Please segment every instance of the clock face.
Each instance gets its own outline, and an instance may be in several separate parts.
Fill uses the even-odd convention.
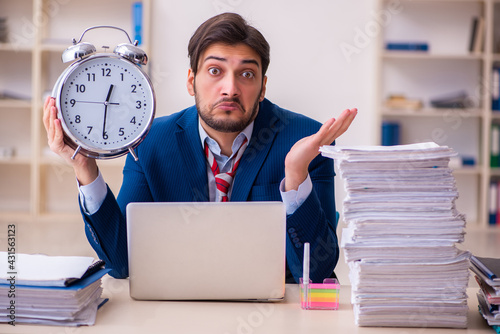
[[[94,151],[103,156],[107,154],[116,156],[127,151],[128,147],[132,147],[140,142],[148,131],[155,113],[155,102],[153,90],[149,80],[139,67],[127,60],[112,54],[93,56],[74,64],[67,72],[63,73],[62,84],[58,101],[58,108],[66,134],[76,146],[80,146],[86,151]]]

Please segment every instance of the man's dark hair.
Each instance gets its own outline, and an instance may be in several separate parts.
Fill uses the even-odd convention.
[[[254,50],[261,57],[262,71],[262,75],[264,76],[269,65],[270,59],[270,47],[263,35],[256,29],[248,24],[240,15],[233,13],[223,13],[209,19],[199,26],[189,41],[188,50],[188,55],[190,59],[190,65],[195,75],[198,70],[199,59],[202,53],[211,45],[215,43],[221,43],[233,46],[239,44],[245,44]]]

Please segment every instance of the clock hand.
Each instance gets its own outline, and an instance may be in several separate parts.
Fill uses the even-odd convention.
[[[110,85],[110,86],[106,99],[104,103],[105,106],[104,115],[103,134],[102,132],[103,139],[105,139],[107,138],[106,131],[105,132],[106,128],[107,110],[111,94],[113,90],[114,86],[115,85]]]
[[[81,103],[97,104],[112,105],[121,105],[118,103],[106,102],[102,102],[86,101],[76,101],[74,102]]]

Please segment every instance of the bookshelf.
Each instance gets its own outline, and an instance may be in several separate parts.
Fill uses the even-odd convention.
[[[466,214],[468,226],[489,227],[489,186],[492,179],[500,179],[500,168],[490,168],[491,132],[491,123],[500,123],[500,111],[492,112],[492,70],[495,65],[500,65],[500,0],[403,0],[399,1],[379,0],[375,20],[379,23],[380,31],[377,35],[376,107],[378,119],[378,137],[381,143],[383,122],[399,123],[400,145],[425,141],[433,141],[453,148],[467,164],[454,164],[454,171],[460,196],[457,202],[457,209]],[[467,94],[468,99],[465,107],[435,108],[430,101],[448,97],[459,92]],[[429,44],[429,51],[400,51],[386,50],[386,42],[424,42]],[[422,101],[422,108],[387,107],[387,98],[394,95]],[[482,31],[482,44],[470,50],[474,18],[482,18],[484,23]]]
[[[132,6],[137,0],[116,0],[106,1],[92,0],[81,2],[62,0],[0,0],[0,18],[6,18],[8,34],[7,40],[0,43],[0,116],[2,120],[0,124],[0,220],[25,221],[58,221],[79,216],[76,182],[72,169],[50,152],[47,144],[46,133],[42,123],[43,103],[61,72],[70,64],[62,64],[61,53],[70,46],[73,38],[78,39],[86,28],[97,25],[113,25],[125,29],[133,40],[132,19]],[[85,40],[94,44],[99,52],[103,51],[102,46],[107,45],[112,49],[115,45],[128,41],[122,32],[109,29],[98,29],[85,35]],[[124,158],[110,161],[99,161],[99,165],[110,187],[117,192],[121,184],[121,174]],[[149,54],[151,0],[142,0],[143,14],[142,48]]]

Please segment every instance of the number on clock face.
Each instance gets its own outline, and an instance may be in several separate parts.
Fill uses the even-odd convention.
[[[119,57],[108,56],[104,57],[95,57],[81,63],[69,73],[61,90],[61,99],[60,103],[61,113],[67,128],[78,142],[87,147],[111,150],[122,148],[140,138],[146,129],[154,111],[154,100],[148,79],[137,66]]]

